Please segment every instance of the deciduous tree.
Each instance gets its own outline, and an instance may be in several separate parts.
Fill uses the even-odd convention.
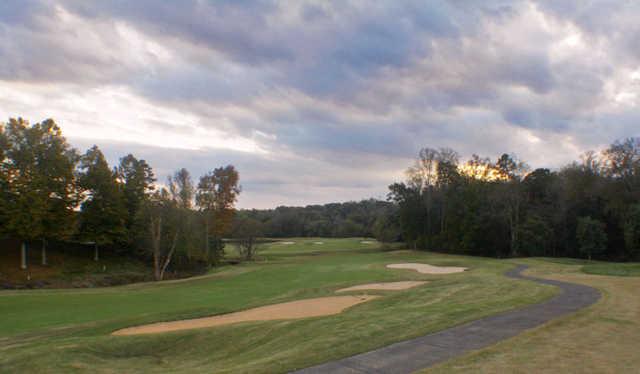
[[[217,168],[201,177],[197,187],[196,198],[196,203],[202,213],[205,224],[205,249],[207,260],[217,262],[222,253],[223,245],[221,240],[223,235],[228,231],[232,222],[234,211],[234,205],[241,190],[239,183],[239,174],[232,165],[227,165],[229,166]],[[211,244],[212,240],[214,245],[214,253],[211,253]]]

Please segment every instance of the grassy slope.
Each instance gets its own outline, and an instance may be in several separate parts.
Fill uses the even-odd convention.
[[[209,276],[191,280],[87,290],[50,290],[0,292],[0,371],[13,372],[66,371],[117,372],[282,372],[368,350],[549,297],[556,292],[553,288],[505,278],[501,274],[513,264],[507,261],[404,251],[382,252],[360,243],[361,239],[291,239],[295,245],[271,244],[261,255],[261,261],[227,268]],[[402,292],[381,292],[385,297],[352,308],[340,315],[300,320],[247,323],[216,328],[137,337],[112,337],[109,332],[118,328],[148,322],[222,313],[289,300],[329,295],[337,288],[373,281],[407,280],[408,279],[432,280],[427,285]],[[465,273],[445,275],[423,275],[410,271],[385,269],[384,264],[410,261],[425,262],[437,265],[462,265],[473,269]],[[324,241],[323,245],[306,244],[314,241]]]
[[[572,265],[560,264],[555,261],[548,261],[537,259],[522,260],[533,266],[529,273],[533,275],[585,284],[600,289],[603,294],[602,300],[593,306],[574,315],[559,319],[486,349],[475,352],[423,372],[426,373],[447,373],[451,372],[486,373],[508,372],[517,373],[636,373],[640,365],[640,355],[637,350],[640,344],[640,277],[629,277],[601,276],[585,274],[593,265],[599,273],[629,275],[628,268],[638,268],[640,264],[629,264],[601,263],[582,266],[585,262],[576,262]]]

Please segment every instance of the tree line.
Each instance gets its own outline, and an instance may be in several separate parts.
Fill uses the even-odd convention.
[[[462,164],[456,151],[447,148],[435,149],[425,148],[420,151],[416,161],[407,171],[407,181],[390,184],[388,198],[398,206],[396,214],[390,217],[385,225],[389,231],[399,230],[401,238],[414,248],[493,257],[548,256],[632,260],[640,257],[640,138],[629,138],[612,144],[600,153],[587,152],[580,159],[554,171],[546,168],[531,169],[514,155],[504,154],[495,161],[475,155]]]
[[[12,118],[6,123],[0,123],[0,235],[21,240],[22,267],[26,269],[26,250],[31,249],[41,250],[42,264],[47,264],[47,241],[76,241],[91,245],[95,260],[99,260],[100,248],[110,247],[122,255],[144,256],[153,262],[154,277],[160,281],[171,263],[216,265],[222,257],[224,246],[223,237],[231,230],[235,210],[234,206],[240,191],[238,171],[231,165],[216,168],[202,176],[196,185],[187,169],[180,169],[167,179],[166,186],[158,185],[151,166],[145,161],[129,154],[121,158],[117,166],[111,168],[100,150],[95,144],[82,155],[71,147],[54,121],[50,119],[32,125],[22,118]]]
[[[395,211],[394,203],[373,199],[368,199],[357,202],[333,203],[321,205],[310,205],[303,207],[293,207],[281,206],[274,209],[263,209],[239,210],[237,219],[240,224],[246,225],[250,222],[264,236],[276,238],[281,237],[373,237],[376,233],[377,224],[381,217],[385,217]]]

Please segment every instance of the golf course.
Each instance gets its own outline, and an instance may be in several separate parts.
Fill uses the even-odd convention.
[[[539,303],[558,295],[559,288],[526,280],[506,277],[505,273],[518,265],[527,265],[526,275],[586,285],[597,289],[602,296],[594,305],[554,320],[483,349],[470,352],[429,368],[424,372],[628,372],[640,365],[637,347],[640,342],[640,263],[619,264],[577,260],[536,258],[504,260],[416,251],[384,249],[371,239],[292,238],[266,243],[254,261],[219,267],[204,275],[191,278],[104,288],[45,290],[7,290],[0,293],[0,372],[180,372],[259,373],[290,372],[369,351],[494,315]],[[231,314],[258,308],[313,299],[341,297],[366,300],[324,315],[284,317],[270,320],[244,320],[205,327],[180,329],[175,331],[120,335],[113,333],[119,330],[157,323]],[[427,264],[436,267],[467,268],[458,272],[425,273],[410,269],[387,268],[391,264]],[[383,289],[343,289],[361,284],[409,281],[411,286]]]

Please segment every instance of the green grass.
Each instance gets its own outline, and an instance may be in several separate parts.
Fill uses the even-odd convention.
[[[640,263],[606,263],[600,262],[583,266],[581,270],[588,274],[600,275],[621,276],[640,276]]]
[[[378,250],[380,246],[374,239],[368,238],[339,238],[335,239],[319,238],[287,238],[283,239],[274,239],[270,242],[261,245],[261,250],[259,254],[264,256],[275,255],[290,255],[297,256],[302,254],[325,253],[330,253],[359,250],[366,251]]]
[[[140,284],[99,289],[11,291],[0,293],[0,371],[5,372],[245,372],[258,373],[284,372],[365,351],[548,298],[556,292],[555,288],[503,277],[503,273],[515,264],[509,261],[408,251],[380,251],[375,244],[362,244],[363,239],[314,239],[285,239],[297,243],[289,245],[271,243],[260,255],[258,261],[218,269],[212,274],[191,280]],[[109,335],[115,329],[151,322],[218,314],[286,301],[332,295],[337,288],[376,281],[412,280],[428,280],[427,285],[404,291],[376,292],[384,297],[353,307],[338,315],[297,320],[244,323],[213,328],[154,335],[118,337]],[[411,271],[386,269],[384,265],[399,262],[422,262],[438,265],[456,265],[470,267],[470,272],[444,275],[426,275]]]
[[[541,258],[541,260],[550,263],[566,265],[581,265],[580,270],[587,274],[613,276],[640,276],[640,263],[637,262],[633,263],[629,262],[625,263],[617,262],[591,261],[583,259],[557,258]]]

